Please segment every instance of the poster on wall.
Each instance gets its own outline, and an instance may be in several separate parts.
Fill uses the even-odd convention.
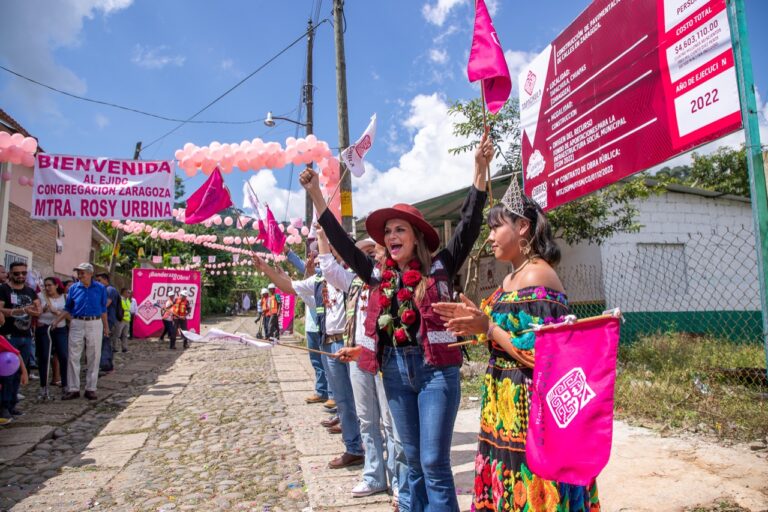
[[[85,219],[98,220],[113,219],[150,220],[171,219],[174,195],[174,171],[175,165],[173,161],[157,161],[127,160],[38,153],[34,170],[32,219]]]
[[[187,270],[163,269],[149,269],[141,268],[133,270],[133,293],[138,305],[138,309],[134,322],[134,333],[136,337],[143,338],[158,335],[163,331],[162,314],[161,308],[165,305],[171,291],[178,295],[181,291],[187,291],[190,295],[188,299],[190,304],[189,309],[190,313],[187,322],[187,330],[200,333],[201,302],[200,271]]]
[[[741,128],[740,104],[725,0],[595,0],[518,76],[525,192],[547,210],[571,201],[693,148]]]

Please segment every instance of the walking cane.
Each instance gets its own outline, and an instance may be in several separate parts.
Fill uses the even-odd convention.
[[[49,387],[50,379],[51,359],[52,345],[53,343],[51,334],[51,330],[54,326],[50,324],[46,330],[47,335],[49,344],[48,349],[47,359],[45,371],[45,382],[40,399],[45,401],[54,399],[51,397]],[[44,376],[40,376],[41,380]]]

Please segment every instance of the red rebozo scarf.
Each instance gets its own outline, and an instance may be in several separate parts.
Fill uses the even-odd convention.
[[[448,344],[456,342],[456,337],[448,331],[443,321],[432,309],[433,302],[450,301],[451,293],[451,283],[447,272],[440,259],[435,258],[432,263],[429,276],[425,277],[427,281],[427,288],[424,297],[420,303],[416,305],[420,315],[420,341],[424,351],[426,361],[430,364],[437,367],[456,366],[462,363],[462,353],[458,347],[448,347]],[[363,345],[357,366],[362,370],[371,373],[376,373],[379,369],[379,362],[377,358],[378,348],[378,321],[382,308],[381,302],[382,290],[381,286],[377,285],[371,291],[365,324],[366,334],[374,340],[374,345],[371,349]]]

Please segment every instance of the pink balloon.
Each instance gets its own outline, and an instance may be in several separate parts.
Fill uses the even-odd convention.
[[[21,163],[24,167],[33,168],[35,167],[35,158],[33,154],[27,153],[22,153]]]
[[[37,150],[38,144],[36,139],[32,137],[25,137],[21,143],[21,147],[26,153],[33,154]]]
[[[18,183],[23,186],[26,186],[28,178],[25,176],[20,176],[18,179]]]
[[[23,135],[19,133],[15,133],[13,134],[12,134],[10,139],[13,146],[14,145],[21,145],[24,139]]]
[[[301,229],[301,235],[305,236],[306,237],[309,233],[309,229],[306,227],[308,226],[302,226]]]
[[[11,136],[8,132],[2,131],[0,131],[0,149],[3,149],[8,147],[12,144],[11,141]]]
[[[237,243],[238,245],[242,243],[242,238],[238,236],[237,238],[236,236],[234,240],[236,245]]]
[[[226,216],[224,219],[224,224],[227,226],[232,226],[233,224],[233,220],[230,216]]]
[[[174,154],[175,158],[180,161],[185,157],[185,153],[184,151],[180,149],[181,150],[176,150]]]
[[[221,216],[217,215],[216,214],[213,218],[213,223],[218,226],[221,225],[222,221],[222,220]]]

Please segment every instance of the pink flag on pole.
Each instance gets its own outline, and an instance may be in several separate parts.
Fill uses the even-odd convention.
[[[536,333],[535,350],[536,350],[526,450],[527,463],[533,473],[545,479],[577,485],[590,485],[609,461],[612,439],[614,389],[620,322],[619,318],[606,318],[598,320],[570,325],[564,325]]]
[[[217,167],[203,185],[188,198],[186,208],[186,214],[184,222],[187,224],[194,224],[202,222],[220,211],[233,205],[229,191],[225,185],[219,169]]]
[[[512,85],[509,71],[500,42],[485,4],[484,0],[476,0],[476,12],[473,39],[467,69],[468,77],[471,83],[481,79],[488,110],[495,115],[503,106],[510,96]]]
[[[264,244],[273,254],[277,254],[281,253],[286,242],[286,238],[283,232],[279,228],[277,223],[268,205],[266,208],[267,223],[266,232],[266,240]],[[260,231],[262,226],[261,221],[260,222]]]

